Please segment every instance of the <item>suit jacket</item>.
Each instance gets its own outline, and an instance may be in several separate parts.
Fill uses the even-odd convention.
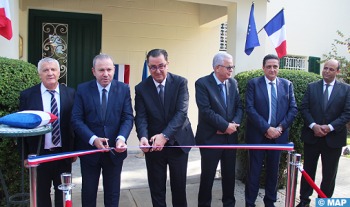
[[[66,86],[59,84],[60,98],[60,115],[59,119],[60,123],[60,129],[62,149],[63,152],[67,152],[72,151],[76,148],[74,131],[70,123],[71,117],[71,113],[73,106],[75,94],[75,90]],[[41,84],[37,85],[25,90],[20,93],[20,105],[19,110],[43,110],[43,106],[41,92],[40,88]],[[37,150],[38,146],[39,136],[33,136],[24,138],[24,158],[26,159],[29,154],[37,154]],[[43,137],[40,149],[39,155],[43,154],[45,138]],[[66,159],[67,163],[71,163],[71,158]],[[19,143],[21,143],[21,139],[19,139]],[[21,147],[19,150],[22,151]]]
[[[329,147],[334,148],[338,148],[346,145],[347,131],[346,125],[350,120],[350,87],[349,85],[336,80],[330,97],[327,106],[324,110],[323,97],[323,79],[309,84],[305,93],[300,109],[301,114],[304,120],[304,127],[302,132],[301,139],[306,143],[311,144],[315,144],[319,138],[314,136],[313,130],[309,128],[310,123],[323,124],[330,124],[334,127],[334,131],[331,132],[326,135],[326,141]]]
[[[268,122],[269,116],[269,100],[265,77],[264,76],[256,78],[249,80],[247,85],[246,98],[245,105],[246,103],[246,112],[247,116],[246,125],[245,136],[245,140],[247,144],[260,144],[270,126]],[[297,116],[297,107],[294,95],[293,88],[293,84],[288,80],[281,78],[277,78],[276,82],[277,92],[277,116],[276,120],[278,125],[282,125],[283,129],[282,135],[278,138],[274,139],[277,144],[286,144],[288,140],[289,131],[289,127]]]
[[[187,80],[184,78],[167,72],[167,78],[165,88],[164,107],[163,107],[152,77],[150,76],[135,87],[135,109],[136,113],[135,120],[137,135],[139,139],[145,137],[149,139],[156,134],[162,133],[168,136],[169,140],[167,143],[173,145],[176,139],[179,145],[194,145],[195,141],[190,122],[187,116],[189,101],[189,95],[187,85]],[[186,153],[190,152],[190,148],[181,148]]]
[[[226,97],[227,108],[219,88],[213,76],[213,72],[209,75],[198,79],[195,84],[196,92],[196,100],[199,112],[198,115],[198,123],[196,135],[196,141],[197,145],[218,145],[227,143],[232,144],[238,143],[237,133],[222,135],[217,134],[217,130],[225,132],[229,124],[234,121],[238,124],[241,124],[243,113],[243,105],[242,105],[238,89],[237,81],[230,77],[226,82],[226,91],[227,99]]]
[[[102,113],[99,93],[96,79],[88,82],[78,85],[77,93],[75,98],[74,105],[72,112],[72,118],[71,122],[78,138],[78,150],[87,150],[96,149],[96,147],[89,144],[90,138],[95,135],[101,138],[109,138],[108,144],[112,147],[116,147],[116,139],[118,135],[122,135],[127,139],[133,126],[133,111],[132,109],[129,85],[113,80],[108,95],[108,100],[106,112],[105,122],[102,121]],[[79,158],[93,165],[97,164],[101,153],[91,154],[82,156]],[[127,155],[126,151],[122,153],[110,153],[111,158],[115,164],[120,163]]]

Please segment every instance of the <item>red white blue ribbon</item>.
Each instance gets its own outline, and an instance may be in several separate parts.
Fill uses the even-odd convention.
[[[42,163],[58,160],[69,158],[73,157],[80,156],[88,154],[91,154],[99,152],[105,152],[115,148],[106,148],[108,149],[103,149],[87,150],[77,151],[67,152],[55,154],[45,155],[33,157],[29,157],[28,160],[28,165],[36,165]]]
[[[288,144],[243,144],[221,145],[207,145],[185,146],[146,146],[142,147],[138,146],[132,147],[125,147],[128,149],[135,148],[166,147],[189,148],[193,148],[220,149],[258,149],[281,150],[294,150],[294,146],[293,142]],[[55,154],[45,155],[33,157],[29,157],[28,160],[28,164],[31,165],[36,165],[41,163],[53,161],[63,159],[90,154],[96,153],[99,152],[105,152],[110,150],[114,150],[114,148],[109,148],[105,149],[87,150],[79,151],[67,152]]]

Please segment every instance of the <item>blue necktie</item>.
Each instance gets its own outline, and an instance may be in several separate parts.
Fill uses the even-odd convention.
[[[268,83],[271,84],[271,120],[270,124],[272,127],[276,127],[277,125],[276,116],[277,104],[277,100],[275,87],[273,82]]]
[[[221,94],[224,100],[226,106],[226,98],[223,90],[224,90],[225,85],[222,83],[220,84],[219,85]]]
[[[52,131],[52,142],[56,147],[60,142],[60,134],[59,119],[52,123],[53,130]],[[55,97],[55,90],[48,90],[48,91],[51,95],[51,113],[58,117],[58,108],[57,103]]]
[[[107,102],[106,99],[106,93],[107,91],[104,87],[102,90],[102,102],[101,106],[102,112],[102,118],[103,122],[105,121],[106,111]]]

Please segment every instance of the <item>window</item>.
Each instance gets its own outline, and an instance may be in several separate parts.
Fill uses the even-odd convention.
[[[221,23],[220,32],[220,47],[219,51],[227,51],[227,22],[222,24]]]
[[[287,55],[280,59],[280,68],[283,69],[300,70],[307,71],[306,68],[307,57],[299,56],[298,56]]]

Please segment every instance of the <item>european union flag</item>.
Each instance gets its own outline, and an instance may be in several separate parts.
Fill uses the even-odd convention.
[[[254,49],[255,47],[260,46],[260,45],[256,28],[254,14],[254,2],[251,7],[251,9],[249,21],[247,32],[246,42],[245,47],[245,53],[248,55],[250,55]]]
[[[145,60],[143,68],[142,81],[148,77],[148,71],[147,60]]]

